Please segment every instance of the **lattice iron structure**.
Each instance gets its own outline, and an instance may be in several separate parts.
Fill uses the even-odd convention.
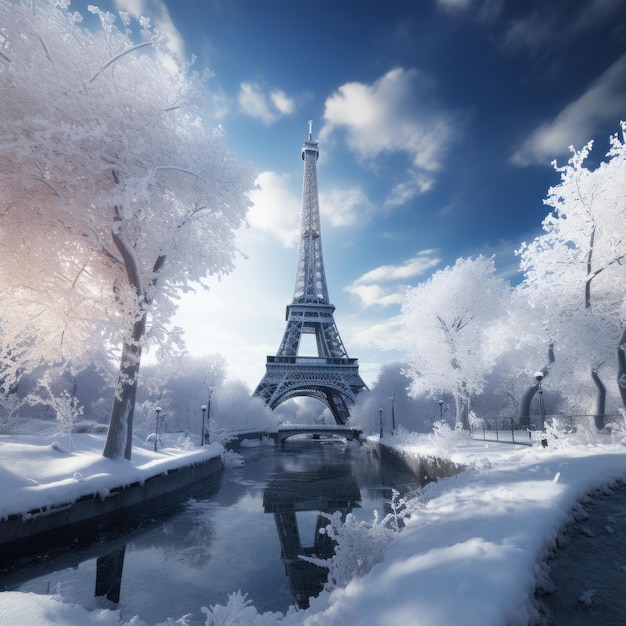
[[[366,387],[358,372],[358,360],[349,357],[339,334],[333,315],[335,308],[329,301],[322,251],[316,164],[319,157],[319,143],[312,140],[312,122],[309,120],[309,133],[301,152],[304,166],[300,239],[293,300],[286,310],[287,325],[277,355],[267,357],[266,372],[254,393],[273,409],[288,399],[300,396],[315,397],[328,406],[338,424],[345,424],[357,394]],[[303,334],[315,334],[317,355],[311,356],[298,355]]]

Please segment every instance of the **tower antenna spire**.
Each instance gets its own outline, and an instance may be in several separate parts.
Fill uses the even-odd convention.
[[[308,125],[309,129],[308,140],[311,141],[312,139],[312,130],[313,120],[308,120]]]

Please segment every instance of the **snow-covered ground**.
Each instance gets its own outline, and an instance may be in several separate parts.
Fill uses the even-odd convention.
[[[320,594],[307,611],[259,615],[255,608],[235,599],[227,606],[211,608],[207,614],[207,624],[363,625],[508,626],[531,624],[539,615],[532,599],[535,587],[546,579],[545,557],[550,553],[563,526],[571,520],[579,502],[595,489],[626,478],[626,446],[616,438],[568,440],[550,440],[548,448],[518,446],[452,438],[445,441],[415,436],[408,438],[385,438],[408,453],[439,454],[468,467],[463,473],[428,485],[409,505],[413,514],[404,529],[390,542],[384,560],[363,577],[349,583],[346,588]],[[133,463],[102,460],[94,439],[75,438],[77,451],[68,454],[59,446],[36,446],[35,440],[22,443],[0,438],[0,488],[3,494],[0,512],[4,515],[37,502],[37,493],[49,503],[56,499],[67,502],[68,492],[75,498],[86,484],[102,481],[103,488],[137,479],[137,473],[156,472],[160,461],[179,464],[191,455],[212,453],[208,449],[183,453],[173,449],[155,454],[148,450],[135,450]],[[0,594],[0,624],[33,624],[104,625],[121,623],[118,612],[101,609],[91,611],[64,603],[63,598],[8,591]],[[128,624],[144,625],[140,615]]]
[[[220,455],[224,451],[220,444],[196,447],[183,437],[169,435],[169,439],[160,436],[158,451],[154,452],[152,442],[133,447],[132,461],[107,459],[101,456],[105,438],[99,435],[73,434],[71,451],[67,436],[62,435],[53,439],[46,439],[40,436],[0,436],[0,520],[5,519],[12,514],[24,514],[32,510],[76,501],[80,496],[97,493],[105,495],[113,488],[143,481],[164,472]]]

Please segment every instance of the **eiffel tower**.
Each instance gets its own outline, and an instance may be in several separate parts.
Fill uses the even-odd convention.
[[[304,167],[301,225],[299,249],[293,300],[286,310],[287,326],[276,356],[267,356],[266,373],[253,394],[261,398],[273,409],[288,399],[300,396],[317,398],[328,407],[339,425],[345,424],[357,394],[367,388],[358,372],[358,359],[349,358],[333,318],[335,307],[329,300],[322,254],[316,163],[319,156],[319,143],[312,140],[312,121],[309,121],[309,133],[301,151]],[[315,334],[317,356],[299,356],[300,343],[303,334]]]

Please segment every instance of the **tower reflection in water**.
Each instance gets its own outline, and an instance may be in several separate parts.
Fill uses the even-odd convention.
[[[126,549],[126,543],[124,545],[111,552],[97,558],[96,569],[95,597],[104,597],[115,604],[119,603],[124,560]]]
[[[334,541],[326,534],[319,533],[320,529],[328,525],[329,521],[322,513],[332,514],[339,511],[344,518],[354,508],[360,506],[361,494],[350,465],[346,463],[328,467],[300,468],[296,471],[286,470],[274,475],[265,489],[263,500],[264,512],[273,514],[281,546],[281,554],[295,604],[302,609],[309,607],[309,598],[316,596],[321,592],[326,581],[328,572],[326,568],[304,560],[299,556],[313,556],[323,559],[331,557],[334,552]],[[318,512],[314,535],[309,544],[303,544],[296,513]]]

